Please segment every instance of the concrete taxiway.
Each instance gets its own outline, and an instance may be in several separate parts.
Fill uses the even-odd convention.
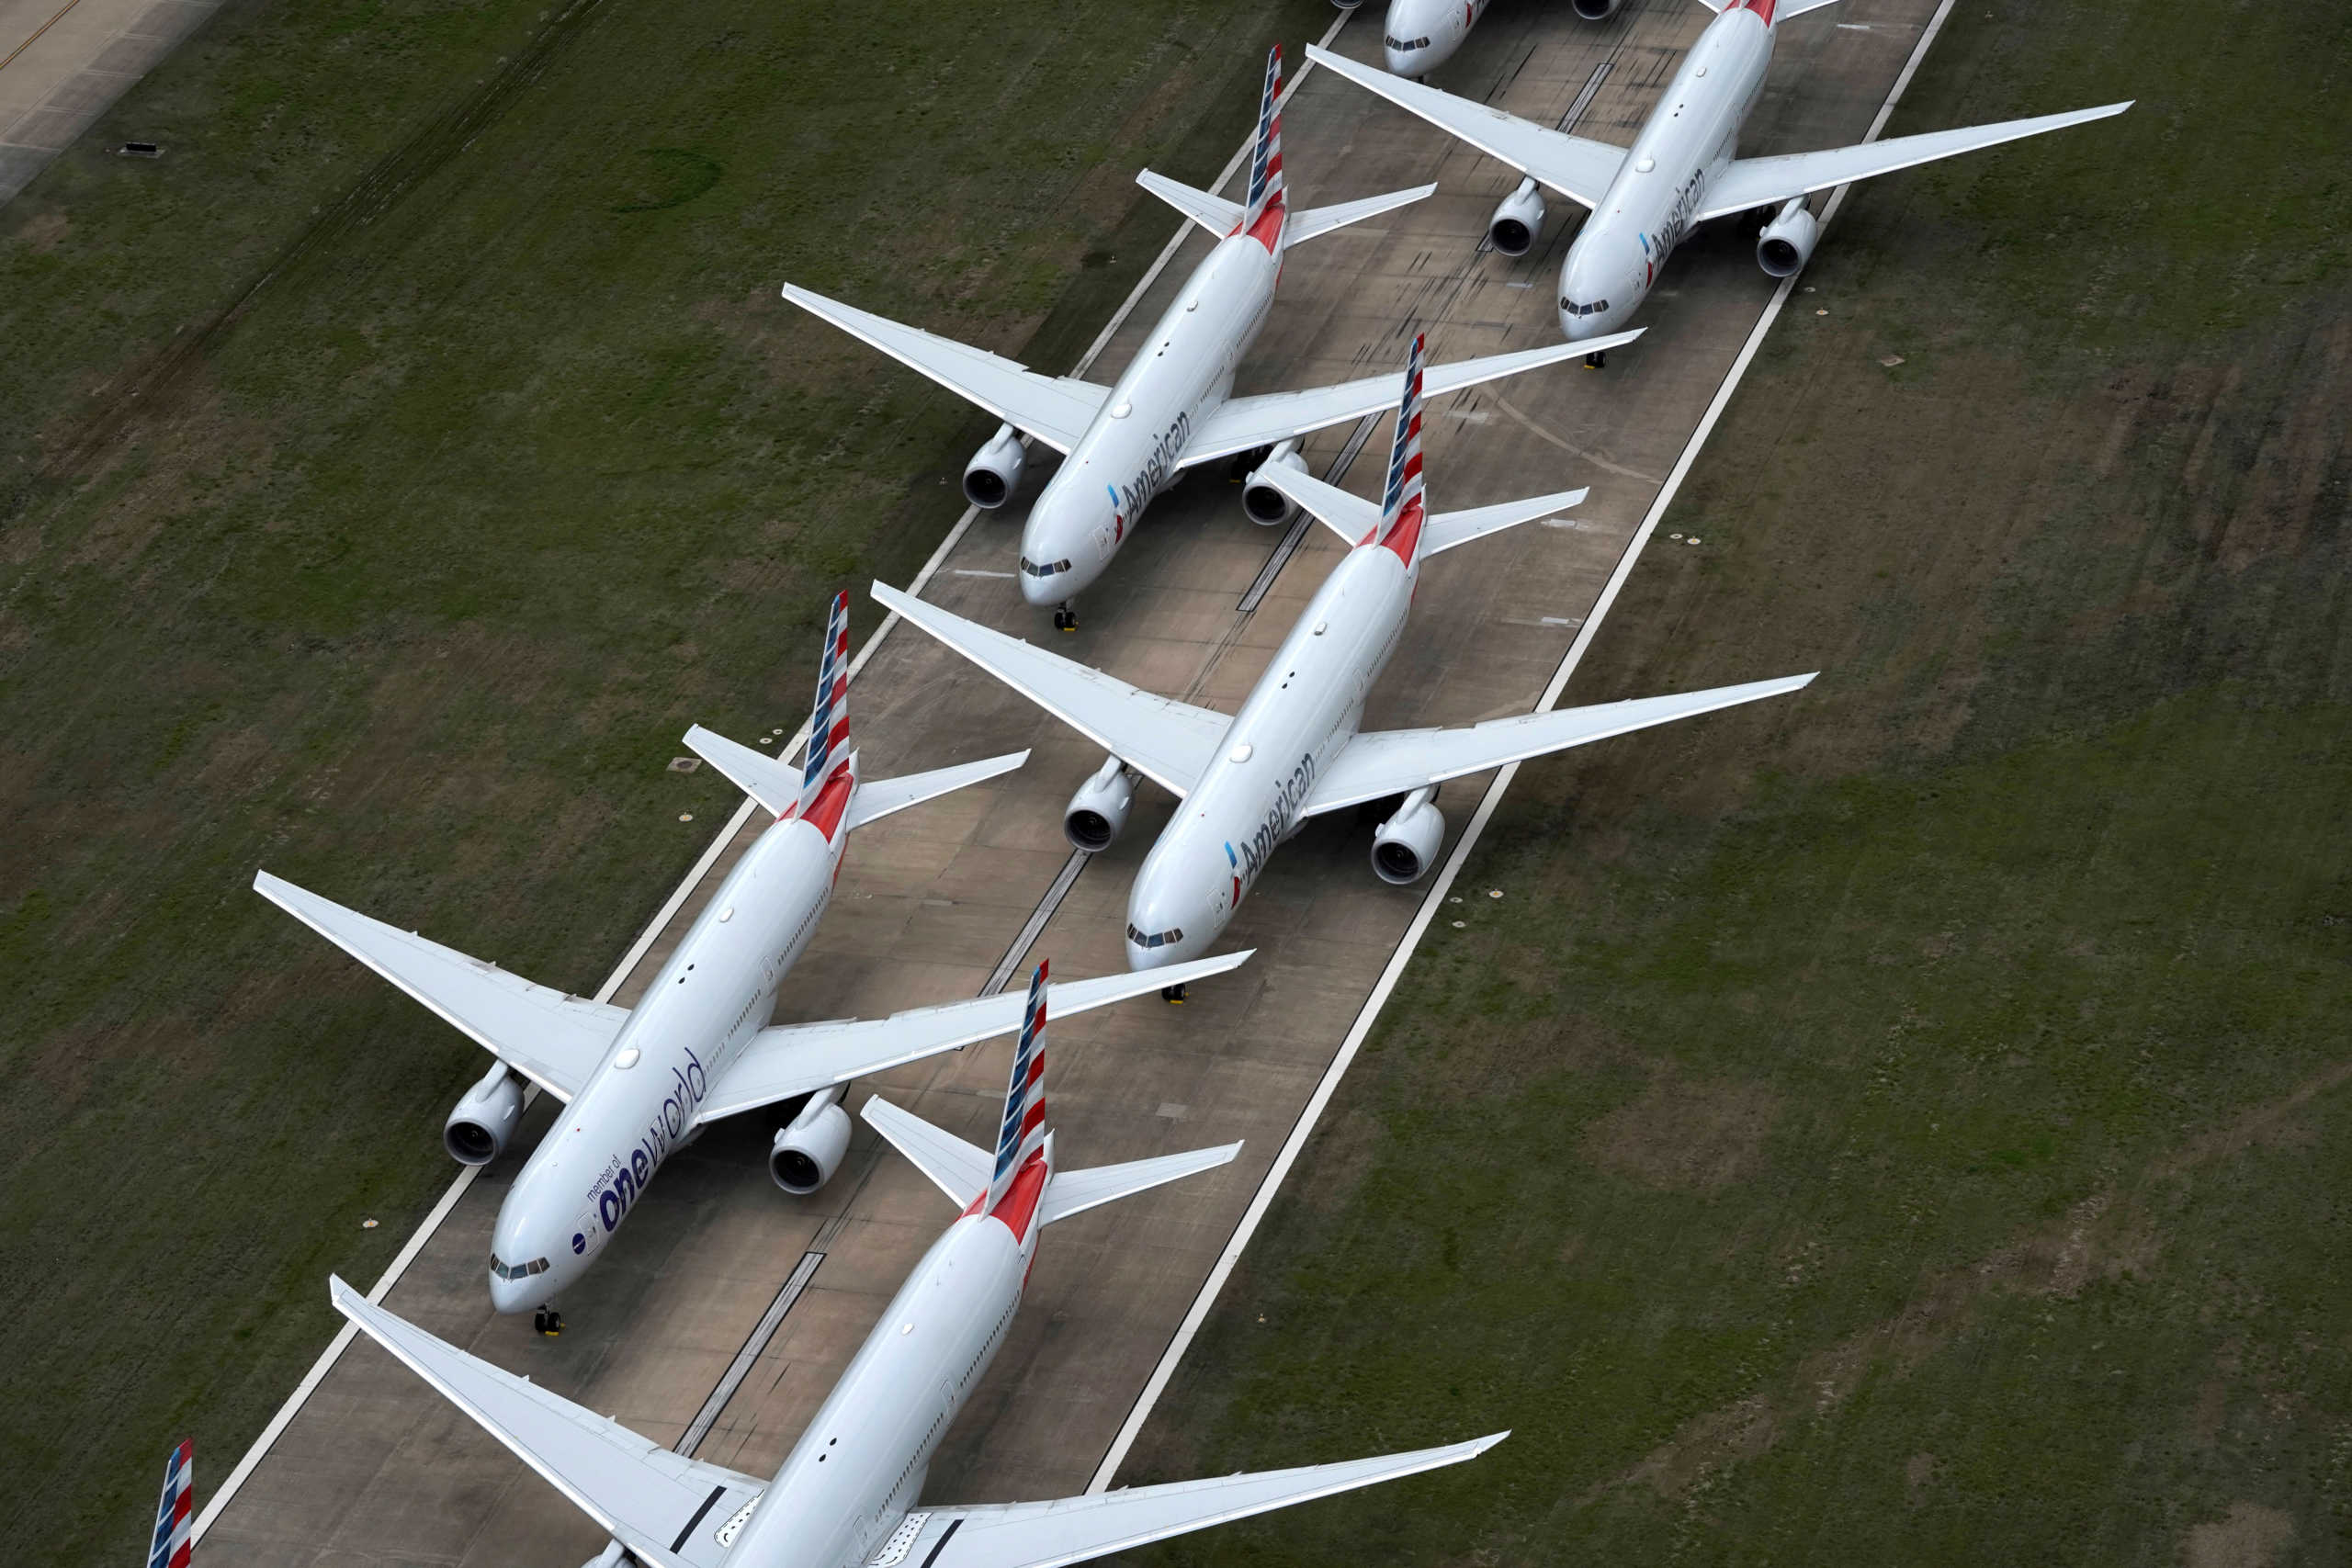
[[[219,0],[0,0],[0,203],[9,199],[104,114],[126,91],[216,11]]]
[[[1344,813],[1311,826],[1277,855],[1230,931],[1259,958],[1174,1010],[1148,999],[1052,1025],[1046,1088],[1065,1160],[1082,1166],[1246,1137],[1234,1167],[1058,1226],[1046,1239],[1013,1335],[933,1467],[931,1497],[981,1502],[1065,1495],[1085,1486],[1423,897],[1371,876],[1368,829]],[[809,1201],[785,1198],[763,1174],[769,1122],[721,1125],[670,1163],[604,1261],[564,1306],[571,1329],[553,1342],[489,1313],[482,1276],[495,1205],[551,1108],[541,1102],[521,1143],[463,1193],[387,1298],[431,1331],[661,1439],[753,1474],[772,1471],[951,1208],[923,1179],[863,1132],[835,1181]],[[1570,366],[1486,388],[1437,407],[1427,427],[1432,504],[1451,508],[1589,483],[1583,509],[1446,556],[1427,569],[1408,637],[1372,700],[1368,728],[1472,721],[1534,705],[1772,294],[1743,234],[1703,234],[1676,257],[1645,316],[1650,333],[1595,374]],[[1033,745],[1027,769],[862,832],[814,947],[786,987],[780,1017],[868,1015],[972,993],[1042,954],[1066,977],[1117,967],[1125,888],[1171,803],[1147,787],[1124,840],[1075,869],[1058,827],[1061,807],[1100,752],[917,633],[899,627],[875,653],[852,694],[859,742],[875,776]],[[1398,367],[1416,326],[1442,359],[1556,342],[1550,294],[1570,216],[1556,207],[1543,244],[1515,263],[1478,250],[1487,212],[1516,177],[1324,72],[1304,80],[1284,114],[1293,198],[1307,206],[1437,179],[1437,197],[1299,250],[1238,390],[1281,389]],[[604,1544],[594,1528],[406,1371],[363,1341],[337,1359],[207,1531],[202,1549],[253,1564],[578,1562]],[[1237,705],[1340,548],[1321,528],[1257,529],[1215,468],[1161,500],[1066,637],[1022,604],[1011,577],[1020,503],[972,524],[940,564],[925,596],[1151,687],[1226,709]],[[1439,84],[1521,114],[1625,142],[1708,13],[1680,0],[1645,0],[1600,28],[1540,6],[1489,17]],[[1859,139],[1935,10],[1930,0],[1851,0],[1788,27],[1747,151],[1798,150]],[[975,1141],[987,1142],[1010,1051],[999,1042],[862,1084]],[[1205,243],[1187,240],[1092,367],[1099,379],[1124,365]],[[628,1003],[717,878],[688,896],[616,998]],[[1611,744],[1705,744],[1708,720]],[[1309,444],[1311,466],[1325,473],[1356,433],[1342,428]],[[1335,47],[1376,58],[1376,28],[1355,23]],[[1346,482],[1368,491],[1380,463],[1379,431]],[[1479,781],[1463,781],[1442,801],[1458,831]],[[1572,689],[1582,703],[1643,694]]]

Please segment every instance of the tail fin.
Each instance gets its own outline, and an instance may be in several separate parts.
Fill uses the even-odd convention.
[[[836,754],[845,753],[850,732],[848,707],[849,663],[847,621],[848,593],[838,592],[830,611],[804,763],[800,811],[805,816],[825,781],[830,764]]]
[[[149,1568],[188,1568],[192,1554],[193,1491],[192,1477],[192,1440],[182,1440],[169,1457],[154,1526]]]
[[[1283,204],[1279,103],[1282,90],[1281,48],[1277,43],[1269,51],[1242,223],[1244,231],[1254,229],[1261,218],[1271,209]]]
[[[991,1176],[982,1212],[994,1212],[1029,1155],[1045,1143],[1044,1048],[1048,964],[1041,960],[1033,973],[1024,1016],[1010,1080]]]
[[[1415,334],[1398,410],[1384,496],[1379,545],[1394,551],[1408,568],[1418,563],[1425,516],[1422,445],[1422,405],[1424,334]]]

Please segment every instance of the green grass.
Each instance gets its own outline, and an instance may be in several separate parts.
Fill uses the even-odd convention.
[[[374,1276],[449,1175],[435,1130],[479,1055],[249,892],[258,864],[558,985],[591,990],[734,802],[720,780],[663,772],[690,722],[739,731],[799,721],[824,595],[914,570],[960,510],[952,478],[989,423],[775,299],[789,278],[1061,368],[1091,336],[1174,225],[1129,183],[1140,164],[1204,180],[1246,131],[1262,39],[1324,24],[1309,0],[1007,7],[447,4],[440,0],[232,4],[0,216],[0,959],[5,1218],[0,1218],[0,1558],[74,1563],[131,1557],[167,1445],[192,1431],[216,1482],[330,1334],[323,1275]],[[153,164],[99,152],[129,134],[171,149]]]
[[[2128,1562],[2335,1561],[2352,1509],[2352,1312],[2343,1216],[2352,1210],[2352,690],[2346,688],[2352,303],[2345,208],[2352,132],[2323,85],[2352,39],[2342,18],[2258,8],[2008,4],[1959,7],[1891,129],[1896,133],[2139,95],[2132,114],[2010,155],[1957,162],[1856,192],[1663,528],[1706,541],[1653,547],[1570,693],[1589,701],[1816,667],[1828,671],[1806,697],[1526,770],[1422,954],[1172,1387],[1125,1482],[1439,1442],[1509,1426],[1512,1440],[1469,1467],[1160,1551],[1164,1561]]]

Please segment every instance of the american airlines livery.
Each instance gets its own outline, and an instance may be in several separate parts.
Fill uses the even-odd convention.
[[[675,1453],[530,1382],[478,1360],[376,1305],[338,1279],[330,1282],[334,1304],[610,1533],[612,1543],[589,1568],[1057,1568],[1210,1526],[1472,1459],[1508,1434],[1379,1458],[1121,1490],[1045,1502],[962,1507],[922,1503],[931,1458],[1009,1333],[1044,1229],[1096,1206],[1227,1164],[1239,1144],[1086,1170],[1063,1171],[1045,1117],[1044,1079],[1045,965],[1033,981],[994,1150],[972,1145],[876,1098],[865,1104],[864,1116],[963,1211],[914,1269],[778,1471],[766,1481]]]
[[[1053,608],[1058,630],[1076,626],[1074,598],[1100,576],[1152,500],[1188,468],[1216,459],[1260,453],[1243,503],[1254,521],[1270,525],[1289,520],[1291,509],[1263,478],[1276,469],[1305,470],[1298,437],[1383,409],[1393,397],[1391,378],[1375,377],[1311,390],[1231,397],[1236,367],[1265,321],[1289,247],[1429,196],[1433,185],[1293,214],[1286,205],[1280,141],[1281,56],[1277,47],[1268,58],[1245,203],[1233,202],[1145,171],[1137,182],[1218,239],[1114,386],[1040,375],[1012,361],[885,320],[787,284],[784,297],[972,401],[1006,423],[967,465],[963,488],[974,505],[992,509],[1012,496],[1027,458],[1019,431],[1066,455],[1024,523],[1019,562],[1019,586],[1030,605]],[[1426,390],[1433,397],[1558,362],[1573,354],[1553,346],[1462,361],[1430,368]]]
[[[849,744],[847,594],[831,604],[806,757],[799,770],[695,726],[685,742],[775,817],[729,874],[632,1010],[564,994],[331,902],[263,872],[256,889],[490,1051],[498,1060],[454,1108],[444,1131],[447,1152],[467,1166],[495,1160],[520,1122],[526,1077],[565,1103],[561,1113],[519,1171],[499,1211],[487,1277],[493,1307],[503,1314],[533,1309],[541,1333],[560,1332],[559,1294],[582,1276],[647,1188],[666,1157],[714,1120],[805,1096],[805,1103],[775,1137],[769,1166],[776,1185],[797,1196],[816,1191],[838,1168],[853,1129],[838,1101],[852,1078],[1012,1032],[1022,1019],[1018,996],[989,996],[901,1012],[881,1020],[771,1024],[777,987],[807,946],[830,899],[851,832],[885,816],[1020,767],[1026,751],[893,780],[865,782]],[[1053,999],[1063,1011],[1084,1011],[1148,991],[1129,974],[1059,986]],[[1199,974],[1223,973],[1245,961],[1246,953],[1206,962]]]
[[[1757,261],[1773,278],[1791,276],[1807,264],[1819,234],[1806,197],[1842,184],[2122,113],[2131,102],[1976,127],[1900,137],[1826,151],[1753,158],[1737,157],[1739,130],[1761,94],[1774,48],[1777,23],[1829,4],[1832,0],[1702,0],[1719,14],[1691,48],[1629,149],[1550,129],[1308,46],[1309,58],[1431,123],[1526,176],[1490,219],[1489,242],[1506,256],[1527,253],[1545,217],[1539,186],[1550,188],[1592,211],[1563,262],[1557,307],[1562,330],[1595,367],[1649,291],[1673,249],[1702,221],[1748,213],[1759,222]]]
[[[1126,821],[1137,774],[1153,781],[1182,801],[1146,858],[1130,893],[1125,937],[1129,967],[1140,971],[1182,964],[1216,942],[1276,848],[1314,815],[1387,800],[1372,848],[1374,874],[1394,886],[1416,882],[1433,865],[1445,827],[1433,801],[1440,784],[1522,760],[1804,687],[1808,674],[1674,695],[1526,715],[1463,728],[1360,733],[1365,697],[1401,638],[1421,564],[1430,556],[1579,503],[1582,490],[1434,515],[1425,512],[1421,444],[1422,341],[1415,337],[1380,504],[1294,470],[1272,471],[1267,479],[1351,544],[1234,716],[1154,695],[876,582],[873,597],[1112,752],[1066,807],[1065,834],[1081,851],[1106,849]],[[1168,997],[1182,1000],[1183,981],[1168,970]]]
[[[192,1528],[194,1514],[192,1467],[193,1440],[182,1440],[169,1457],[153,1532],[148,1568],[190,1568],[192,1558]]]

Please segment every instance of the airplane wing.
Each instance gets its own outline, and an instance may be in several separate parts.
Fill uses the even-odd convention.
[[[2132,105],[2127,101],[2092,108],[1974,127],[1925,133],[1810,152],[1734,161],[1707,190],[1707,206],[1698,216],[1703,220],[1775,204],[1856,180],[1894,172],[1947,157],[2120,114]]]
[[[1301,814],[1311,816],[1430,786],[1453,779],[1668,722],[1799,690],[1815,678],[1809,673],[1690,693],[1535,713],[1463,728],[1374,732],[1356,735],[1313,788]]]
[[[1469,509],[1438,513],[1428,519],[1421,553],[1424,558],[1521,523],[1536,520],[1580,504],[1589,491],[1580,489]],[[1259,478],[1329,527],[1351,547],[1363,542],[1382,518],[1379,504],[1305,473],[1276,466],[1262,469]]]
[[[1188,794],[1213,757],[1231,721],[1227,716],[1154,694],[1009,636],[974,624],[876,581],[869,590],[876,602],[911,622],[1181,798]]]
[[[1060,452],[1067,454],[1099,413],[1111,392],[1108,388],[1074,378],[1052,378],[1032,371],[1017,362],[842,304],[797,286],[785,285],[782,297],[862,340]]]
[[[1555,130],[1342,57],[1317,45],[1307,45],[1306,53],[1314,62],[1360,85],[1586,208],[1596,208],[1625,160],[1625,151],[1611,144]]]
[[[567,1103],[597,1067],[629,1015],[627,1010],[535,984],[519,976],[345,908],[266,872],[257,872],[254,886],[259,892],[512,1066]]]
[[[1345,383],[1312,389],[1227,399],[1204,420],[1177,461],[1179,467],[1189,467],[1239,452],[1250,451],[1396,406],[1401,383],[1399,371],[1390,371]],[[1493,355],[1426,368],[1422,392],[1426,400],[1623,344],[1641,335],[1642,328],[1606,337]]]
[[[760,1032],[720,1075],[695,1118],[697,1125],[1019,1030],[1026,1000],[1025,992],[1010,991],[897,1013],[879,1020],[848,1020],[772,1026]],[[1253,949],[1163,968],[1048,985],[1048,1016],[1068,1017],[1167,987],[1230,971],[1248,960]]]
[[[717,1568],[727,1553],[716,1532],[763,1492],[763,1481],[680,1455],[531,1382],[468,1355],[376,1304],[339,1278],[330,1278],[331,1299],[335,1307],[568,1498],[642,1562],[656,1568]]]
[[[1057,1568],[1304,1502],[1447,1466],[1476,1457],[1507,1436],[1507,1432],[1444,1447],[1343,1462],[1125,1489],[1046,1502],[928,1510],[902,1561],[915,1568]]]

